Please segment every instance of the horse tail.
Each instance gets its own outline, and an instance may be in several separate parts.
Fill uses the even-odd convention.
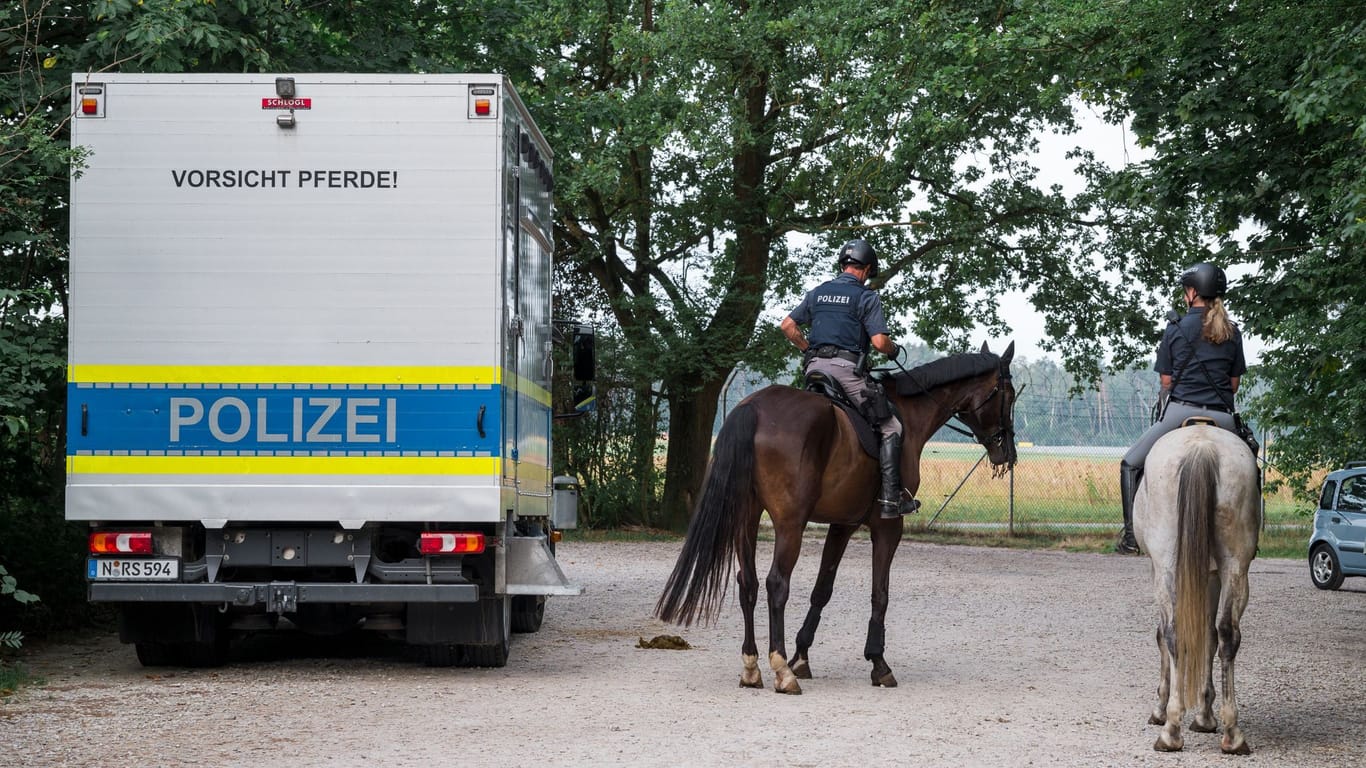
[[[1198,445],[1180,461],[1178,484],[1178,542],[1175,585],[1176,597],[1175,628],[1177,661],[1182,678],[1181,700],[1187,708],[1198,702],[1208,681],[1212,643],[1209,573],[1215,512],[1217,505],[1218,455],[1211,445]]]
[[[700,617],[709,624],[713,621],[726,594],[739,534],[748,521],[752,498],[755,460],[754,439],[758,420],[754,406],[741,402],[725,421],[719,433],[699,498],[688,528],[683,548],[655,608],[654,614],[663,621],[688,626]]]

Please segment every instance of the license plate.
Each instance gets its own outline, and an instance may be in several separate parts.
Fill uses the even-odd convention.
[[[153,580],[162,581],[179,579],[179,560],[174,558],[90,558],[88,562],[88,576],[90,580]]]

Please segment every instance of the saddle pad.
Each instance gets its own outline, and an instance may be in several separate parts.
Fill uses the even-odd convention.
[[[859,411],[846,402],[830,399],[831,404],[840,408],[847,414],[857,436],[861,446],[868,455],[876,460],[878,458],[880,437],[873,429],[869,423]]]

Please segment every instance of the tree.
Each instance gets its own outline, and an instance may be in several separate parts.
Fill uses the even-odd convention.
[[[1361,4],[1295,4],[1258,0],[1228,4],[1157,0],[1137,6],[1091,33],[1105,42],[1092,50],[1100,80],[1092,94],[1131,118],[1140,141],[1152,149],[1153,158],[1122,173],[1107,191],[1115,201],[1147,196],[1197,221],[1214,244],[1208,258],[1247,275],[1232,285],[1227,302],[1249,331],[1272,342],[1255,376],[1266,386],[1251,407],[1261,426],[1275,433],[1276,462],[1302,486],[1313,470],[1366,455],[1366,376],[1366,282],[1360,278],[1366,268],[1366,119],[1366,29]]]
[[[1097,195],[1069,202],[1058,189],[1039,189],[1026,157],[1043,125],[1071,126],[1071,63],[1088,41],[1068,39],[1054,17],[1032,4],[901,2],[872,5],[843,1],[664,5],[610,0],[554,6],[536,34],[546,49],[543,71],[523,88],[557,149],[559,254],[591,279],[634,352],[637,412],[651,415],[656,391],[668,417],[668,453],[661,521],[681,528],[706,463],[719,392],[738,362],[771,371],[792,364],[793,354],[763,312],[791,306],[807,275],[829,269],[836,244],[852,236],[868,236],[882,252],[884,300],[893,316],[913,315],[909,329],[940,347],[966,346],[966,333],[979,322],[1002,329],[993,299],[1014,286],[1032,292],[1061,348],[1096,371],[1104,350],[1136,355],[1135,337],[1153,338],[1151,297],[1141,290],[1193,242],[1184,220],[1116,209]],[[1102,270],[1117,264],[1148,275],[1147,281],[1105,283]],[[654,438],[641,427],[635,467],[642,467]],[[816,245],[794,249],[793,234],[808,235]],[[1096,324],[1097,305],[1115,321]]]

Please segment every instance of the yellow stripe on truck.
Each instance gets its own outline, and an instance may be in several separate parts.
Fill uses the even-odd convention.
[[[68,369],[68,382],[74,383],[144,384],[149,383],[180,384],[414,384],[451,384],[496,385],[501,383],[501,368],[489,366],[233,366],[223,365],[189,366],[134,365],[70,365]]]

